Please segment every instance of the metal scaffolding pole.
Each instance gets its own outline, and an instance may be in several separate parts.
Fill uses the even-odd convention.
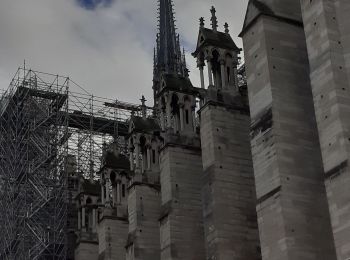
[[[6,92],[0,97],[0,227],[2,231],[0,238],[0,260],[66,260],[74,251],[74,232],[77,228],[77,218],[73,199],[77,190],[79,178],[92,179],[97,179],[101,164],[101,159],[106,143],[118,142],[121,153],[127,153],[126,140],[131,114],[141,116],[141,106],[90,95],[72,80],[66,77],[20,68],[17,72]],[[82,90],[76,93],[71,90]],[[154,112],[149,110],[150,116]]]

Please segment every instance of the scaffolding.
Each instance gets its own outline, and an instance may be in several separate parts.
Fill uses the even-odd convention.
[[[17,72],[6,92],[1,96],[0,104],[0,227],[4,233],[0,236],[0,260],[32,260],[36,259],[55,260],[66,259],[67,249],[67,214],[68,182],[67,163],[71,158],[75,158],[76,164],[74,175],[78,178],[82,177],[93,179],[97,178],[96,174],[99,170],[104,146],[111,142],[118,142],[120,152],[127,153],[125,137],[128,133],[128,120],[132,114],[140,115],[142,106],[94,96],[86,92],[69,78],[20,68]]]

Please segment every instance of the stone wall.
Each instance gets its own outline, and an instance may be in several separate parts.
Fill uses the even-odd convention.
[[[75,250],[75,260],[98,260],[98,243],[90,242],[92,243],[86,242],[80,242]]]
[[[169,144],[165,146],[161,152],[161,160],[160,164],[161,172],[161,192],[162,202],[160,220],[161,260],[201,260],[205,259],[204,239],[204,234],[202,218],[202,210],[200,181],[202,173],[202,163],[199,145],[195,146],[181,146],[180,143],[176,145]],[[195,137],[191,140],[197,140]]]
[[[160,213],[160,187],[155,185],[151,185],[139,183],[131,186],[129,190],[128,201],[129,222],[128,251],[128,255],[127,260],[160,260],[160,240],[159,221],[158,221]]]
[[[350,87],[349,83],[350,59],[350,22],[349,18],[350,8],[350,2],[346,0],[331,1],[327,0],[319,0],[317,1],[301,1],[311,72],[310,75],[319,133],[328,196],[338,259],[346,259],[350,257],[350,195],[349,191],[350,181],[349,157],[350,141],[350,120],[349,116],[350,108]]]
[[[223,260],[227,259],[248,260],[261,259],[259,236],[257,224],[255,187],[250,145],[250,138],[249,134],[250,120],[249,112],[231,109],[227,107],[223,106],[207,104],[200,110],[201,122],[201,137],[203,166],[204,172],[202,195],[203,196],[204,222],[207,252],[207,259],[212,259]]]
[[[98,226],[99,248],[98,253],[99,251],[99,260],[126,260],[126,251],[125,247],[127,242],[128,230],[128,224],[127,219],[116,218],[110,217],[104,217],[100,222]]]
[[[309,78],[309,66],[304,31],[299,13],[294,16],[285,18],[271,14],[267,15],[262,14],[244,31],[243,36],[247,74],[249,97],[251,108],[252,125],[251,129],[252,147],[258,204],[257,209],[263,259],[273,260],[292,259],[336,259],[334,249],[327,201],[324,183],[323,171]],[[285,8],[299,9],[285,4]],[[269,6],[271,1],[260,1]],[[299,5],[297,1],[289,4]]]

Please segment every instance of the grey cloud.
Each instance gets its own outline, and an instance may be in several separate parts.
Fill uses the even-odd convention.
[[[17,68],[26,59],[28,66],[35,69],[69,76],[90,92],[96,95],[116,98],[137,103],[142,93],[151,101],[152,84],[153,49],[156,31],[156,0],[117,0],[108,8],[97,8],[93,11],[82,8],[73,0],[0,0],[0,89],[6,88]],[[206,17],[206,25],[210,27],[210,6],[214,4],[217,9],[218,18],[221,26],[227,21],[234,36],[238,34],[242,26],[247,0],[174,0],[176,13],[178,31],[181,35],[187,54],[187,61],[192,72],[191,77],[194,84],[198,85],[198,75],[195,62],[190,55],[196,43],[198,28],[198,18],[202,16]],[[241,47],[241,41],[235,37],[237,44]]]

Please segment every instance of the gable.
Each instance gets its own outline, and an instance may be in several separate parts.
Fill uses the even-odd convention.
[[[240,37],[260,15],[265,15],[274,17],[278,18],[282,18],[300,23],[302,23],[301,11],[299,1],[291,0],[282,0],[284,1],[276,0],[249,0],[249,1],[243,25],[242,32],[240,33]]]

